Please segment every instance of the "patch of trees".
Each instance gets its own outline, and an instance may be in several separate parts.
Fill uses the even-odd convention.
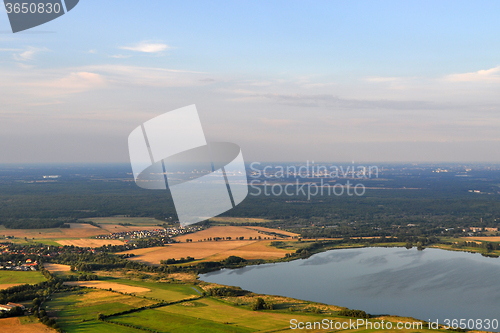
[[[228,265],[237,265],[243,263],[245,263],[247,260],[243,258],[236,256],[228,256],[224,261],[225,264]]]
[[[265,309],[272,310],[273,310],[273,304],[271,303],[266,303],[263,298],[258,297],[252,305],[252,310],[256,311]]]
[[[346,308],[337,313],[339,314],[337,315],[348,317],[358,318],[362,318],[366,319],[370,318],[370,315],[365,312],[366,311],[358,310],[354,310],[348,309]]]
[[[188,256],[187,258],[183,258],[177,259],[173,258],[165,260],[161,260],[160,263],[162,265],[180,264],[182,263],[191,262],[195,260],[195,258]]]
[[[210,291],[207,292],[209,296],[220,297],[231,297],[244,296],[248,294],[249,292],[240,288],[241,287],[215,287],[208,290]]]
[[[57,228],[68,228],[71,226],[66,223],[72,223],[76,222],[76,219],[9,219],[7,220],[0,220],[0,224],[4,225],[8,229],[34,229]]]

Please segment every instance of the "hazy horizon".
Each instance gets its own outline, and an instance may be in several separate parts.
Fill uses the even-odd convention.
[[[224,1],[211,4],[198,1],[186,3],[151,1],[147,7],[136,1],[125,0],[118,2],[82,2],[67,15],[25,32],[12,35],[5,10],[0,13],[0,163],[128,163],[127,137],[133,129],[153,117],[184,106],[196,104],[207,140],[232,142],[241,146],[245,161],[304,161],[308,160],[369,161],[376,163],[500,163],[500,93],[500,44],[496,43],[500,3],[491,1],[481,3],[420,1],[371,3],[275,1],[235,2]]]

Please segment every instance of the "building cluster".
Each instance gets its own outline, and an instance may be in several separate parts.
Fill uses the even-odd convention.
[[[36,261],[37,260],[33,261],[31,259],[27,259],[24,263],[20,262],[16,263],[11,261],[0,263],[0,270],[5,270],[24,271],[36,271],[37,269],[38,262]]]
[[[0,312],[8,312],[12,310],[13,308],[18,307],[22,309],[23,310],[25,310],[25,306],[24,305],[10,302],[6,304],[0,304]]]
[[[476,232],[480,232],[484,231],[489,232],[498,232],[498,228],[494,228],[486,227],[485,228],[481,227],[472,227],[468,228],[464,228],[463,231],[464,232],[470,232],[468,231]]]
[[[107,235],[101,235],[95,237],[98,239],[108,239],[106,240],[115,239],[128,240],[148,238],[157,237],[161,238],[168,237],[173,237],[202,230],[202,227],[182,227],[178,228],[162,228],[151,230],[142,230],[119,232],[115,233],[111,233]]]

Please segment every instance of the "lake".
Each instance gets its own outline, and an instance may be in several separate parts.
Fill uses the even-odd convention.
[[[500,259],[484,257],[478,254],[431,249],[420,250],[401,248],[363,248],[332,250],[314,255],[307,259],[280,263],[251,266],[238,269],[226,269],[202,275],[199,278],[204,281],[235,286],[258,293],[284,296],[364,310],[371,314],[387,314],[412,317],[428,321],[439,320],[442,324],[445,319],[500,319]]]

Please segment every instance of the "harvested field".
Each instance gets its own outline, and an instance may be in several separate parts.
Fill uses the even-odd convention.
[[[111,288],[114,292],[115,291],[126,293],[137,293],[148,292],[151,290],[146,288],[127,285],[117,283],[113,283],[102,281],[71,281],[69,282],[64,282],[65,285],[87,287],[101,289],[107,289]]]
[[[20,285],[22,285],[22,283],[15,283],[11,284],[0,284],[0,290],[6,289],[12,287]]]
[[[119,254],[132,253],[136,255],[128,260],[131,260],[149,264],[160,264],[160,261],[172,258],[178,259],[185,258],[189,256],[198,259],[210,260],[215,259],[219,260],[227,257],[231,255],[237,255],[247,259],[264,258],[262,259],[284,257],[288,251],[267,246],[271,241],[250,241],[220,241],[184,243],[178,243],[163,247],[146,248],[122,252]]]
[[[222,260],[230,256],[236,256],[241,257],[247,259],[272,259],[281,258],[285,256],[285,254],[290,252],[289,250],[281,249],[276,248],[269,245],[271,241],[259,241],[247,245],[210,256],[205,260]]]
[[[0,332],[5,333],[55,333],[56,330],[49,328],[41,323],[30,323],[22,324],[19,318],[6,318],[4,319],[0,319]]]
[[[68,265],[56,264],[48,263],[44,263],[43,265],[45,269],[52,273],[63,272],[69,272],[71,267]]]
[[[152,230],[160,228],[158,226],[123,226],[116,224],[106,224],[100,225],[100,228],[84,223],[71,223],[72,228],[57,228],[35,229],[4,229],[0,230],[0,235],[11,236],[24,239],[26,237],[29,241],[40,239],[57,239],[61,240],[72,239],[78,240],[83,238],[112,233],[121,232],[140,230]]]
[[[89,237],[98,235],[106,232],[99,228],[89,225],[91,227],[87,227],[83,225],[76,228],[57,228],[35,229],[5,229],[1,231],[1,235],[12,236],[19,238],[23,238],[26,237],[30,240],[35,239],[56,239]]]
[[[272,238],[274,237],[266,234],[261,231],[253,229],[249,227],[231,226],[216,226],[194,233],[180,236],[175,239],[182,242],[183,242],[187,239],[191,239],[195,242],[202,241],[209,238],[222,237],[226,238],[230,236],[233,241],[239,237],[244,237],[245,240],[249,240],[250,236],[253,239],[260,237],[262,239],[271,237]],[[264,228],[270,231],[280,232],[279,230]]]
[[[83,239],[75,240],[61,240],[55,241],[63,246],[67,245],[68,246],[74,245],[72,246],[81,247],[100,247],[106,245],[120,245],[124,244],[124,242],[120,240],[116,240],[96,239],[87,239],[81,238]]]
[[[294,233],[290,232],[281,230],[279,229],[274,229],[262,227],[249,226],[245,228],[248,228],[266,233],[274,233],[290,237],[298,237],[301,235]]]
[[[99,229],[99,228],[90,224],[84,223],[67,223],[70,225],[70,229]]]
[[[496,242],[500,242],[500,236],[482,237],[477,237],[471,236],[473,237],[464,237],[463,239],[467,241],[477,240],[478,241],[483,241]]]

